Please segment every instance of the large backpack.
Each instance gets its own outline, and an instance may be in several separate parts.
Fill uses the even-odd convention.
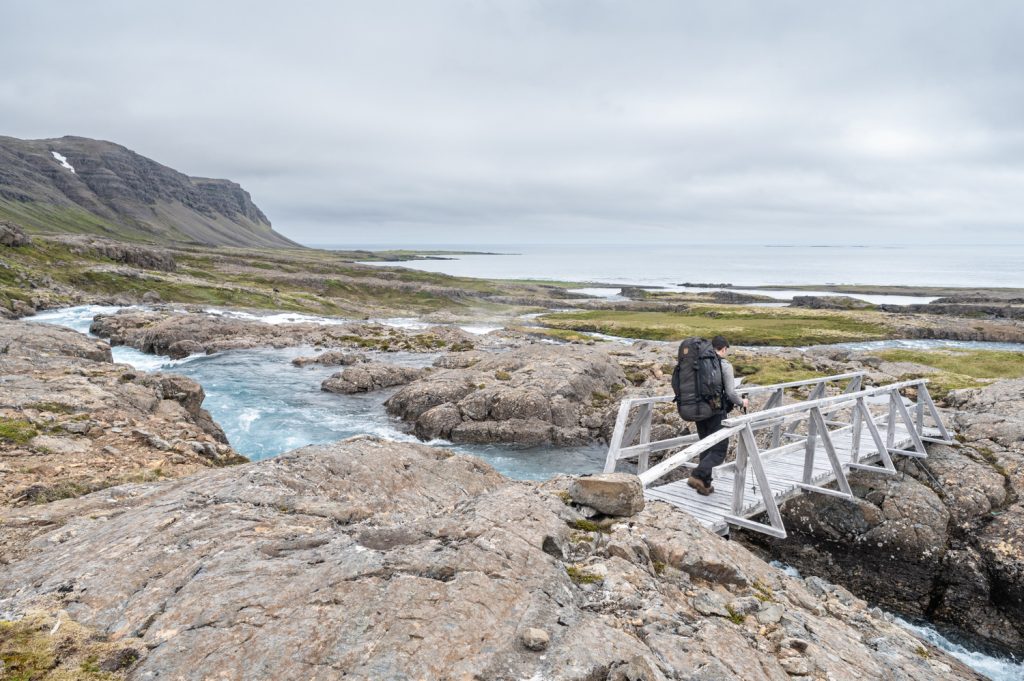
[[[724,402],[724,384],[720,358],[709,341],[697,337],[684,339],[679,346],[677,363],[672,375],[672,385],[679,415],[685,420],[694,421],[705,420],[722,409]]]

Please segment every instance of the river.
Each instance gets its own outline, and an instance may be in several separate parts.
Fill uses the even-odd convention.
[[[401,441],[417,441],[384,411],[383,403],[394,389],[359,395],[337,395],[320,391],[320,382],[338,368],[313,365],[302,368],[291,365],[292,358],[314,353],[312,348],[234,350],[210,355],[197,355],[179,360],[145,354],[132,348],[117,345],[112,350],[115,361],[130,364],[142,371],[170,371],[193,378],[203,386],[206,396],[203,405],[223,428],[235,449],[252,460],[261,460],[304,445],[324,443],[360,434],[371,434]],[[606,449],[599,447],[517,449],[493,445],[453,445],[443,440],[429,443],[482,458],[505,475],[519,479],[543,480],[560,473],[582,474],[601,471]],[[932,644],[943,649],[992,680],[1007,681],[1024,679],[1024,663],[985,655],[955,643],[927,625],[896,620]],[[40,313],[31,320],[65,326],[86,334],[94,315],[115,312],[119,307],[81,306]],[[991,347],[995,349],[1023,351],[1024,345],[941,341],[884,341],[870,346],[890,347],[904,343],[916,348],[941,347]],[[388,353],[388,361],[419,366],[429,365],[436,355],[415,353]],[[341,320],[286,314],[259,317],[268,323],[307,321],[338,324]],[[378,320],[397,326],[417,326],[416,320]],[[480,333],[494,327],[477,327],[468,330]],[[252,316],[247,313],[219,312],[225,314]]]

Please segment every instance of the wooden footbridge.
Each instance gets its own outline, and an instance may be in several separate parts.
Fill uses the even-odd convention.
[[[732,525],[782,538],[786,535],[778,504],[803,492],[853,498],[847,475],[853,469],[888,475],[896,473],[892,456],[927,458],[925,442],[953,443],[927,390],[925,378],[862,389],[864,373],[859,372],[766,386],[736,387],[739,392],[761,403],[760,410],[723,421],[723,429],[702,440],[691,434],[651,442],[652,418],[655,404],[673,400],[671,396],[623,399],[608,450],[605,472],[613,472],[621,459],[636,459],[637,472],[645,488],[645,499],[664,501],[692,515],[706,527],[725,535]],[[678,467],[696,467],[700,454],[716,443],[736,436],[736,460],[714,468],[714,494],[703,497],[687,485],[685,475],[673,481],[659,482]],[[784,405],[785,395],[797,389],[809,391],[806,400]],[[652,454],[678,450],[653,467],[648,465]],[[846,384],[842,394],[827,396],[830,386],[835,393]],[[906,391],[916,394],[913,402],[902,395]],[[769,523],[753,520],[765,513]],[[825,486],[835,481],[835,488]]]

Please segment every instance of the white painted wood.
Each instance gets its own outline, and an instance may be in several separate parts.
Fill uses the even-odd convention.
[[[641,424],[640,429],[640,437],[639,444],[644,445],[649,445],[653,412],[653,404],[646,404],[641,407],[641,412],[639,419]],[[638,457],[637,472],[642,473],[649,468],[649,451],[642,451]]]

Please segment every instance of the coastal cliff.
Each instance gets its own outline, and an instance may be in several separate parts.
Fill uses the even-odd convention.
[[[272,230],[270,222],[243,188],[230,180],[191,177],[111,142],[68,136],[54,139],[26,140],[0,136],[0,219],[8,219],[34,232],[84,234],[160,243],[245,246],[295,247],[299,245]]]

